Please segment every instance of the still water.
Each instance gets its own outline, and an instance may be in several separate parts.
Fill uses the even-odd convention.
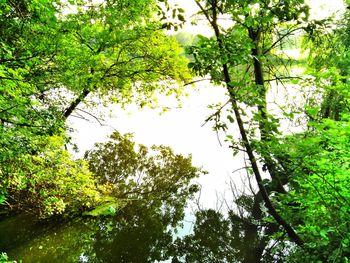
[[[38,221],[27,215],[21,215],[0,219],[0,252],[6,252],[10,259],[30,263],[94,262],[126,262],[130,263],[135,262],[157,262],[167,260],[167,255],[173,239],[173,234],[169,227],[165,224],[160,215],[149,213],[142,211],[141,213],[127,214],[105,217],[84,217],[67,220],[59,219],[52,219],[49,221]]]

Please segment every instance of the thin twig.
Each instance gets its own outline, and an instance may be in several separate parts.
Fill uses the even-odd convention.
[[[201,79],[192,81],[184,84],[183,86],[186,86],[194,84],[198,82],[205,81],[209,80],[209,81],[213,79],[211,78],[207,78],[205,79]]]
[[[100,125],[101,126],[107,126],[101,122],[104,121],[102,118],[99,118],[89,112],[79,108],[76,108],[76,110],[78,110],[94,118]]]
[[[230,103],[230,100],[229,100],[221,106],[216,112],[212,114],[208,117],[207,117],[205,121],[201,126],[202,127],[206,125],[206,123],[208,123],[211,119],[219,114],[220,114],[220,113],[224,107]]]

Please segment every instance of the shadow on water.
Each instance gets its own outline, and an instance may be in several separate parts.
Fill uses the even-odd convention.
[[[7,252],[9,258],[19,261],[21,259],[24,263],[89,262],[154,262],[168,259],[165,255],[172,241],[172,232],[166,223],[165,225],[161,214],[156,214],[146,211],[129,211],[125,212],[121,215],[106,217],[82,217],[69,220],[57,219],[46,221],[39,221],[27,215],[20,215],[13,217],[5,218],[0,221],[0,252],[3,251]]]

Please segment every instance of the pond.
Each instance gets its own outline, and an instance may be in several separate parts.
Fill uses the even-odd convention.
[[[132,212],[128,211],[122,215],[111,216],[107,217],[82,217],[68,220],[66,219],[52,219],[49,221],[39,221],[28,215],[20,215],[4,218],[0,222],[0,251],[5,251],[11,260],[21,260],[25,263],[32,263],[93,262],[160,262],[166,260],[167,256],[167,252],[173,240],[173,233],[163,219],[160,214],[147,213],[147,211]]]

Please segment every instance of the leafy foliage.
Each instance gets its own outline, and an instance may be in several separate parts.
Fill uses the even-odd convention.
[[[283,82],[284,79],[292,79],[289,74],[285,72],[283,62],[283,52],[279,52],[284,40],[299,30],[305,30],[307,24],[308,6],[302,1],[239,1],[235,2],[229,1],[195,1],[214,32],[214,36],[210,38],[201,37],[196,46],[191,47],[187,50],[193,55],[195,61],[188,65],[199,75],[203,76],[209,74],[214,84],[223,84],[227,89],[230,105],[228,121],[237,123],[240,137],[237,142],[230,136],[233,146],[246,152],[251,166],[251,172],[254,176],[264,203],[269,213],[274,219],[277,225],[282,226],[291,240],[300,246],[304,243],[290,224],[278,213],[271,199],[272,192],[285,193],[284,185],[286,182],[280,172],[278,162],[274,157],[269,149],[269,144],[278,143],[276,136],[280,134],[279,117],[273,113],[268,105],[268,95],[271,89],[271,82],[274,80]],[[217,128],[227,131],[227,125],[219,122],[217,117],[224,107],[220,107],[217,113],[212,115],[208,120],[214,120]],[[232,22],[228,28],[221,24],[222,16]],[[265,170],[269,172],[271,179],[264,179],[262,174]],[[258,168],[260,163],[263,169]]]
[[[279,146],[274,145],[274,155],[281,160],[289,175],[289,184],[290,190],[287,195],[281,198],[281,212],[293,220],[293,223],[306,242],[304,249],[297,247],[287,260],[291,262],[298,262],[302,260],[310,262],[347,262],[350,254],[348,249],[349,217],[349,212],[347,208],[349,204],[348,177],[348,163],[349,101],[349,88],[348,77],[349,73],[346,60],[348,49],[346,42],[348,37],[346,33],[349,26],[345,23],[333,31],[329,31],[312,39],[308,71],[314,76],[318,94],[306,104],[305,111],[309,119],[307,130],[302,133],[285,137]],[[340,51],[335,56],[335,50]]]
[[[98,95],[101,101],[125,103],[134,101],[142,106],[153,101],[153,95],[159,92],[181,94],[181,90],[174,84],[189,77],[185,57],[179,55],[182,51],[175,39],[165,35],[155,11],[159,9],[155,1],[103,1],[99,4],[88,1],[71,1],[21,0],[0,2],[0,162],[0,178],[5,183],[0,186],[0,202],[8,208],[14,208],[26,211],[35,211],[42,215],[63,212],[66,206],[74,211],[79,205],[88,206],[95,201],[96,190],[95,182],[83,161],[74,161],[62,147],[70,140],[66,136],[67,128],[65,121],[90,94]],[[93,106],[95,102],[85,103]],[[82,189],[77,188],[81,182]]]
[[[91,173],[88,169],[86,162],[73,160],[70,155],[63,147],[63,138],[53,136],[48,138],[48,140],[37,143],[46,146],[34,155],[28,154],[18,154],[11,159],[2,161],[2,172],[1,176],[2,186],[8,196],[5,202],[9,208],[19,211],[27,211],[45,217],[55,214],[60,214],[66,211],[76,212],[85,207],[90,207],[95,202],[99,201],[99,193],[94,179]]]
[[[190,75],[186,66],[187,61],[176,40],[165,35],[161,29],[177,28],[185,20],[182,7],[174,7],[170,16],[160,8],[161,4],[170,12],[169,2],[165,1],[128,0],[124,1],[90,1],[0,0],[0,181],[0,204],[2,208],[31,212],[44,217],[70,212],[75,213],[87,208],[94,209],[86,214],[100,219],[93,228],[107,228],[103,233],[96,234],[94,238],[109,248],[109,253],[99,251],[90,257],[107,261],[112,258],[119,262],[148,262],[165,259],[164,251],[170,247],[171,233],[167,226],[175,227],[183,217],[186,202],[199,188],[190,182],[204,171],[191,165],[191,158],[174,154],[170,148],[162,146],[145,147],[132,142],[130,135],[113,134],[109,142],[98,145],[86,155],[86,160],[74,160],[63,146],[68,142],[66,121],[82,103],[94,107],[95,100],[88,101],[89,96],[97,96],[101,102],[136,103],[141,106],[152,103],[158,93],[181,95],[181,90],[174,84],[188,79]],[[228,261],[247,262],[283,260],[290,262],[347,262],[350,256],[349,213],[349,108],[348,60],[349,56],[349,19],[346,13],[344,24],[336,27],[329,24],[332,20],[308,21],[309,7],[301,0],[258,0],[218,1],[194,0],[214,32],[214,37],[197,36],[191,39],[182,35],[182,42],[192,41],[187,51],[191,61],[187,67],[199,76],[210,76],[213,83],[226,86],[230,102],[218,105],[218,111],[207,119],[216,121],[215,128],[228,131],[228,123],[238,123],[240,138],[226,134],[234,149],[246,152],[250,163],[247,171],[255,177],[259,191],[253,196],[242,196],[234,202],[245,209],[245,217],[230,210],[227,216],[212,210],[198,211],[194,233],[175,243],[173,262],[224,262]],[[297,82],[304,76],[293,76],[288,70],[293,70],[292,63],[284,49],[294,47],[286,41],[300,31],[306,32],[309,53],[307,73],[313,76],[304,86]],[[277,110],[270,105],[269,95],[287,84],[286,96],[293,95],[289,88],[312,88],[316,91],[302,103],[304,111],[299,112],[284,101],[277,103]],[[290,134],[283,132],[282,122],[292,123],[294,113],[298,113],[307,124],[302,132]],[[118,241],[127,239],[131,236],[138,242],[146,244],[144,250],[137,256],[126,253],[127,249]],[[227,122],[220,120],[221,111],[229,104]],[[231,20],[231,25],[220,24],[222,18]],[[121,252],[117,255],[111,253],[112,246]],[[263,203],[270,216],[265,217]],[[143,219],[138,214],[139,210],[146,215]]]
[[[45,171],[40,171],[43,183],[51,182],[42,188],[39,194],[45,194],[43,200],[38,200],[41,196],[34,193],[25,199],[36,204],[47,204],[46,200],[54,198],[72,209],[73,204],[78,209],[93,207],[91,211],[82,213],[83,217],[68,220],[64,223],[59,220],[32,222],[28,219],[33,225],[24,226],[20,229],[2,229],[0,223],[0,246],[3,245],[7,251],[19,257],[28,258],[38,262],[49,259],[54,262],[61,262],[63,256],[68,252],[67,262],[75,262],[83,258],[96,262],[151,262],[164,260],[170,257],[168,252],[173,241],[173,235],[184,216],[184,210],[187,200],[192,197],[198,190],[198,186],[191,181],[204,172],[200,168],[192,167],[191,158],[176,154],[168,147],[156,146],[149,148],[134,143],[130,134],[124,136],[115,131],[108,142],[98,144],[91,151],[86,154],[86,160],[71,163],[61,158],[67,158],[63,149],[59,150],[53,145],[53,150],[41,155],[42,159],[33,156],[34,160],[44,164],[30,166],[39,174],[38,169],[45,165]],[[47,208],[46,214],[62,212],[60,205],[51,203]],[[20,237],[27,239],[29,234],[30,244],[22,250],[23,246],[16,244],[14,251],[12,243],[21,243]],[[38,189],[26,184],[22,196],[27,193],[27,189]],[[16,192],[9,195],[15,197],[20,196]],[[30,167],[27,162],[24,168]],[[55,176],[53,181],[48,177]],[[91,171],[87,170],[87,163]],[[73,175],[66,175],[69,171]],[[51,234],[52,227],[55,234]],[[30,230],[36,227],[40,229]]]
[[[214,37],[200,37],[198,42],[187,49],[194,59],[188,66],[199,76],[210,76],[214,84],[224,84],[227,88],[231,108],[228,111],[228,121],[219,120],[225,104],[219,105],[218,110],[207,120],[214,120],[216,128],[227,131],[228,123],[237,123],[239,130],[240,140],[235,140],[233,135],[226,135],[233,143],[232,148],[246,152],[251,166],[247,169],[255,178],[263,201],[270,216],[263,221],[275,224],[275,231],[270,232],[270,242],[279,242],[278,249],[274,250],[284,260],[295,262],[342,262],[347,261],[348,255],[347,247],[340,242],[348,242],[348,210],[343,208],[348,206],[349,198],[347,190],[347,141],[348,89],[347,46],[337,40],[348,39],[348,33],[334,34],[330,25],[331,20],[313,21],[308,20],[309,7],[302,1],[195,1],[214,32]],[[308,39],[314,42],[308,60],[313,77],[304,87],[293,81],[304,77],[291,75],[292,63],[283,49],[289,45],[285,45],[285,41],[299,31],[305,32]],[[290,135],[282,131],[281,122],[291,123],[295,110],[285,100],[270,101],[270,96],[284,86],[289,87],[282,92],[291,100],[293,93],[289,88],[298,88],[297,94],[301,96],[306,92],[298,89],[314,87],[316,91],[304,101],[296,98],[294,102],[302,103],[305,110],[301,114],[305,123],[311,120],[303,132]],[[209,241],[200,236],[200,231],[195,230],[195,234],[186,239],[183,255],[198,254],[191,259],[196,263],[196,256],[208,261],[224,259],[213,244],[208,246],[204,243]],[[295,247],[275,233],[281,226]],[[216,216],[217,227],[225,225],[223,216],[213,212]],[[231,26],[221,24],[221,18],[232,20]],[[278,110],[270,105],[270,102],[276,103]],[[328,42],[324,41],[330,36],[336,36]],[[200,215],[198,227],[203,226]],[[208,252],[201,255],[201,247]],[[225,239],[228,229],[221,234]],[[264,171],[268,177],[263,179]],[[340,50],[339,55],[333,56]],[[249,229],[249,225],[242,228]],[[282,256],[288,254],[287,259]],[[240,260],[236,254],[236,260]]]
[[[128,200],[132,203],[141,204],[156,213],[161,212],[163,215],[163,220],[167,220],[174,225],[182,219],[185,205],[188,198],[192,197],[194,193],[198,191],[198,186],[195,184],[190,184],[192,180],[204,172],[200,169],[192,166],[191,161],[191,157],[186,157],[174,153],[169,147],[159,146],[152,146],[150,149],[143,145],[136,145],[131,139],[131,135],[129,134],[123,136],[115,131],[108,142],[97,144],[94,149],[86,154],[90,169],[97,179],[100,184],[106,184],[111,186],[110,195],[118,199],[122,199]]]
[[[292,255],[291,262],[298,262],[302,260],[310,262],[326,261],[342,262],[349,257],[348,243],[349,237],[349,208],[350,193],[348,189],[349,177],[348,171],[349,159],[348,153],[349,141],[349,123],[347,118],[339,122],[325,119],[320,124],[313,124],[314,130],[304,134],[287,137],[285,143],[276,148],[276,154],[284,154],[288,156],[287,168],[291,171],[290,188],[288,194],[282,198],[281,210],[292,222],[304,238],[306,243],[304,249],[297,249],[297,253]]]
[[[0,255],[0,262],[3,263],[15,263],[16,261],[9,260],[9,259],[6,253],[2,252]]]

